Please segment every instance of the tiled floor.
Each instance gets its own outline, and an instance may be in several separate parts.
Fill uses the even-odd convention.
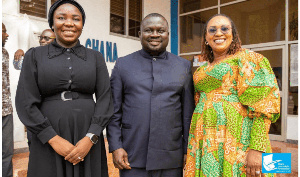
[[[298,145],[275,141],[271,141],[272,147],[274,153],[291,153],[292,155],[292,173],[290,174],[277,174],[277,177],[297,177],[298,175]],[[27,168],[29,152],[25,152],[27,153],[23,153],[15,154],[13,158],[14,173],[14,177],[26,177]],[[112,160],[112,154],[107,154],[108,159],[109,177],[118,177],[119,175],[118,171],[114,166]],[[107,147],[107,140],[106,142],[106,149]]]

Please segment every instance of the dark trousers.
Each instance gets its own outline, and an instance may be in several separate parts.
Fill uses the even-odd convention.
[[[2,177],[12,177],[13,175],[13,171],[12,160],[14,144],[13,135],[13,117],[11,113],[10,115],[9,115],[2,117]]]
[[[180,166],[180,168],[169,169],[153,170],[148,171],[144,168],[133,168],[130,170],[120,170],[120,177],[182,177],[183,175],[183,170]]]

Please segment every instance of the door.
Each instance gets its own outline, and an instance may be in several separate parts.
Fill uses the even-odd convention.
[[[288,92],[288,83],[287,79],[288,69],[288,64],[287,60],[284,59],[285,55],[285,47],[283,46],[273,46],[269,47],[261,47],[251,48],[251,51],[252,50],[263,55],[264,56],[268,59],[276,77],[280,91],[281,103],[281,112],[280,117],[276,122],[271,124],[269,135],[271,140],[284,141],[285,141],[286,137],[286,125],[287,109],[286,111],[287,105],[287,97],[286,93]]]

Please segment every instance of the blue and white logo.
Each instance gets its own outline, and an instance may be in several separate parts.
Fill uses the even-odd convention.
[[[291,173],[291,153],[263,153],[262,156],[262,173]]]

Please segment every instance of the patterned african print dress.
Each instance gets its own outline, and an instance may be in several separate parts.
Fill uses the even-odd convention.
[[[244,49],[233,55],[229,56],[223,60],[211,66],[207,63],[197,69],[194,75],[195,97],[196,107],[192,119],[190,129],[185,177],[217,177],[222,176],[227,177],[246,176],[246,168],[245,164],[248,151],[251,149],[271,153],[271,147],[268,134],[271,122],[275,122],[279,118],[280,108],[280,97],[277,82],[268,60],[263,55]],[[268,176],[274,176],[274,174],[268,174]]]

